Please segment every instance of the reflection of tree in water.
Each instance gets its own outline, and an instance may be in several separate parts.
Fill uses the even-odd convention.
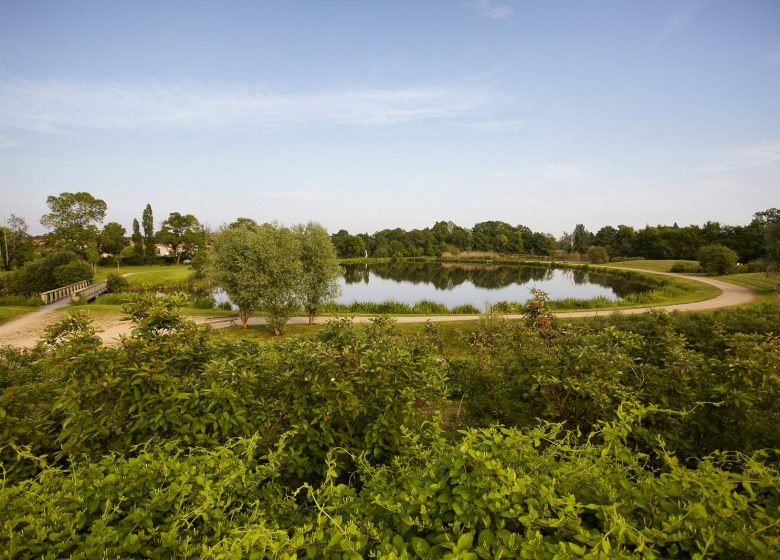
[[[347,265],[343,265],[345,272],[344,277],[346,284],[365,283],[369,283],[369,269],[367,264],[349,264]]]
[[[468,281],[477,287],[487,289],[503,288],[515,284],[522,284],[552,280],[554,272],[554,268],[544,267],[509,265],[485,265],[396,261],[384,263],[345,265],[345,280],[347,284],[362,282],[369,283],[369,273],[374,274],[380,278],[400,282],[409,282],[415,284],[431,284],[439,290],[450,290]],[[633,293],[649,290],[650,286],[640,280],[603,273],[587,272],[583,270],[572,269],[563,272],[577,285],[590,283],[610,288],[620,297]]]

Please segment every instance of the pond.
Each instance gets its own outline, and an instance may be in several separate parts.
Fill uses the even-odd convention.
[[[615,302],[627,295],[650,289],[640,279],[600,272],[539,266],[516,265],[399,261],[390,263],[350,264],[345,266],[345,275],[340,281],[342,292],[336,302],[347,304],[356,301],[380,302],[392,300],[410,304],[423,300],[428,300],[444,304],[450,308],[469,303],[483,310],[486,302],[494,303],[499,301],[524,302],[531,298],[530,288],[541,289],[549,294],[550,299],[576,298],[586,300],[601,296]]]
[[[543,266],[441,262],[395,261],[397,262],[343,265],[346,274],[339,280],[341,295],[336,299],[336,303],[371,302],[380,303],[390,300],[412,305],[417,302],[427,300],[443,304],[449,308],[469,304],[484,311],[486,303],[495,303],[501,301],[524,303],[531,298],[531,288],[540,289],[548,293],[550,299],[574,298],[584,300],[601,297],[617,301],[630,294],[652,289],[640,277],[619,275],[576,269],[565,269]],[[227,295],[218,289],[214,295],[217,303],[229,301]]]

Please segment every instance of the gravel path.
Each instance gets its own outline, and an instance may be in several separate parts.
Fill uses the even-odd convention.
[[[630,269],[637,271],[688,279],[712,285],[720,290],[721,294],[714,298],[699,302],[649,307],[587,311],[558,312],[553,315],[562,318],[569,318],[607,316],[617,313],[624,314],[633,314],[646,313],[654,310],[679,311],[696,311],[714,309],[745,304],[751,302],[755,297],[754,292],[747,288],[719,280],[646,270]],[[12,320],[0,327],[0,345],[10,345],[24,347],[31,347],[38,341],[46,327],[59,319],[69,300],[62,300]],[[114,342],[121,335],[129,335],[131,323],[123,319],[111,317],[102,317],[94,322],[105,342]],[[429,320],[434,322],[453,321],[471,321],[479,319],[479,315],[440,315],[436,316],[395,316],[397,323],[421,323]],[[228,319],[211,322],[212,328],[223,328],[234,324]],[[309,320],[305,317],[292,317],[289,324],[306,324]],[[260,325],[266,323],[261,317],[251,317],[249,325]],[[355,317],[354,322],[361,323],[369,321],[372,317]],[[333,317],[317,317],[315,323],[325,323]],[[197,323],[207,323],[206,317],[191,317]],[[504,316],[510,319],[519,319],[523,316],[514,314]],[[236,318],[235,324],[241,324]]]

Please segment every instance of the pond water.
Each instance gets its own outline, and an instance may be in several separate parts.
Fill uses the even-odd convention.
[[[356,301],[382,302],[390,299],[411,305],[421,300],[429,300],[444,304],[451,308],[459,305],[470,304],[484,310],[486,302],[494,303],[500,301],[519,302],[523,303],[531,298],[530,288],[541,289],[549,294],[550,299],[576,298],[589,299],[600,296],[616,301],[629,294],[649,289],[641,281],[605,273],[553,268],[544,266],[502,265],[398,261],[389,263],[351,264],[344,266],[345,274],[340,281],[342,292],[336,301],[346,304]]]
[[[424,299],[443,304],[450,308],[469,303],[484,311],[485,304],[503,301],[524,303],[531,298],[531,287],[548,292],[550,299],[576,298],[586,300],[601,296],[616,302],[628,294],[641,292],[651,288],[639,278],[628,278],[607,273],[542,266],[397,261],[388,263],[356,264],[343,265],[346,274],[339,280],[341,295],[335,300],[339,303],[348,304],[356,301],[377,303],[392,300],[411,305]],[[217,303],[230,300],[223,291],[217,290],[214,295]]]

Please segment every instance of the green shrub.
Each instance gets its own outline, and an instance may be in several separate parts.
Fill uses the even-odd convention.
[[[107,285],[106,283],[107,293],[114,293],[119,292],[125,290],[129,287],[129,283],[127,279],[123,276],[119,274],[115,273],[110,273],[106,279]]]
[[[703,315],[610,317],[575,327],[550,322],[544,293],[536,291],[527,323],[486,318],[463,352],[443,351],[440,329],[430,325],[423,336],[401,337],[390,319],[382,318],[361,326],[339,319],[325,325],[315,340],[290,339],[262,343],[215,338],[178,314],[187,297],[142,294],[126,309],[137,324],[131,336],[115,346],[103,346],[84,315],[71,316],[48,330],[44,342],[32,349],[0,348],[0,462],[0,548],[8,558],[74,557],[245,558],[636,558],[777,558],[780,554],[778,447],[780,443],[780,340],[771,333],[780,314],[777,303]],[[447,401],[449,386],[459,390]]]
[[[463,304],[454,307],[450,310],[452,314],[470,315],[477,315],[481,313],[481,310],[475,306],[471,304]]]
[[[215,306],[215,302],[213,297],[205,296],[195,297],[191,302],[191,306],[196,309],[213,309]]]
[[[32,295],[51,290],[62,286],[53,272],[59,267],[81,259],[75,253],[67,251],[49,254],[45,257],[27,262],[23,267],[10,274],[7,282],[7,286],[13,294],[22,295]]]
[[[738,258],[737,253],[722,245],[712,244],[703,246],[698,250],[698,259],[702,270],[709,275],[721,275],[733,273],[736,269]]]
[[[86,280],[91,281],[94,275],[94,271],[91,265],[85,261],[77,259],[54,269],[53,274],[59,286],[64,286]]]
[[[745,264],[739,265],[737,272],[742,273],[765,272],[767,269],[767,265],[765,259],[756,259]]]
[[[595,264],[600,264],[609,262],[609,257],[607,252],[604,247],[596,246],[591,246],[588,250],[588,261]]]
[[[695,263],[684,261],[677,261],[671,266],[670,271],[676,273],[697,273],[701,271],[701,269],[699,265]]]
[[[422,300],[415,303],[412,307],[412,312],[416,314],[446,314],[450,312],[446,305],[428,300]]]
[[[130,292],[116,292],[114,293],[108,293],[100,295],[96,298],[95,303],[114,305],[124,305],[133,302],[137,296],[137,294]]]

